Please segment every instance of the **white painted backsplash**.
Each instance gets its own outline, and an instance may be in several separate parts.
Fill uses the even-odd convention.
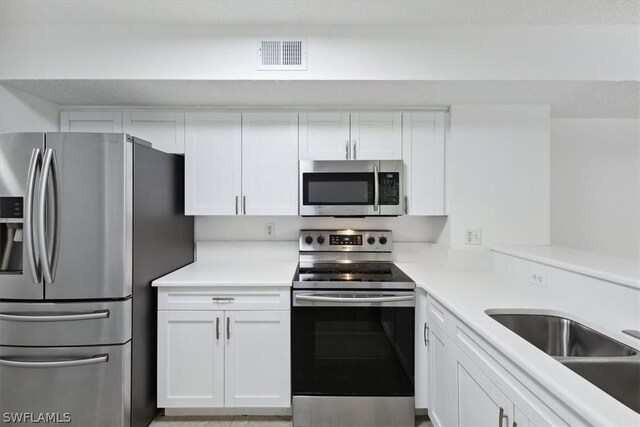
[[[195,224],[195,241],[260,241],[265,240],[265,224],[270,223],[275,224],[275,241],[297,241],[299,229],[340,229],[344,228],[363,229],[391,229],[394,234],[394,242],[438,242],[446,224],[447,217],[414,217],[360,218],[307,217],[289,216],[258,217],[250,216],[226,216],[206,217],[196,217]]]

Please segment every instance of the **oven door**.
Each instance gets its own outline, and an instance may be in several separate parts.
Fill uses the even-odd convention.
[[[409,291],[294,291],[292,314],[293,396],[414,396],[414,334],[415,292]]]

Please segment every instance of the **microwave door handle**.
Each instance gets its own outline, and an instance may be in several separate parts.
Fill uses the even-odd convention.
[[[379,176],[378,167],[374,165],[374,204],[373,208],[375,212],[379,210]]]
[[[38,170],[41,169],[41,149],[33,149],[29,167],[27,183],[27,191],[25,204],[25,212],[26,216],[24,226],[24,241],[26,246],[26,250],[32,276],[34,283],[39,283],[41,280],[41,268],[39,259],[36,252],[36,246],[34,243],[34,204],[35,190]]]

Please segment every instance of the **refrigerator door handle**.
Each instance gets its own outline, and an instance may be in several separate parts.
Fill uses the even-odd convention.
[[[70,367],[88,365],[108,362],[108,355],[95,355],[92,357],[80,359],[45,361],[23,361],[11,359],[0,358],[0,365],[2,365],[20,368],[53,368]]]
[[[40,149],[34,148],[31,157],[28,171],[27,186],[27,191],[25,203],[25,214],[26,216],[24,224],[24,241],[26,246],[26,250],[32,276],[34,283],[39,283],[42,278],[40,260],[36,251],[34,227],[34,202],[36,182],[38,172],[42,167],[42,158]]]
[[[38,221],[38,230],[39,234],[38,244],[40,252],[42,270],[45,281],[45,283],[50,284],[55,280],[55,275],[59,250],[59,235],[60,229],[59,176],[54,149],[47,149],[44,156],[40,186]],[[48,241],[47,236],[47,194],[49,190],[49,176],[51,175],[53,179],[52,190],[52,198],[48,201],[54,205],[53,211],[54,223]]]

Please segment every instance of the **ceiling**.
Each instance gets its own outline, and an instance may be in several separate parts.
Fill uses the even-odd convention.
[[[141,80],[4,80],[3,85],[17,88],[65,106],[90,106],[94,105],[109,106],[231,108],[326,108],[397,108],[439,106],[458,104],[551,104],[551,117],[558,118],[639,118],[640,82],[550,81],[245,81]]]
[[[421,0],[414,1],[398,0],[285,0],[281,1],[265,0],[238,0],[232,1],[208,0],[0,0],[0,24],[144,24],[177,23],[228,25],[472,25],[560,25],[636,24],[640,22],[640,2],[636,0]]]

